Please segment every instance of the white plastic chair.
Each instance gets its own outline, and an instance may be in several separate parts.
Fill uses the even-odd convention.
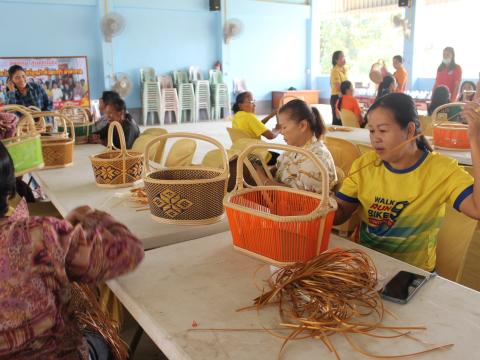
[[[173,72],[173,78],[174,86],[178,89],[180,84],[188,83],[189,81],[188,75],[186,71],[181,70],[177,70]]]
[[[190,117],[189,122],[196,122],[196,118],[195,113],[196,109],[195,104],[195,96],[193,86],[193,84],[189,83],[180,83],[178,86],[178,92],[180,115],[180,123],[185,122],[184,116],[186,111],[189,111]]]
[[[143,83],[142,96],[142,113],[143,125],[148,125],[148,114],[151,112],[157,113],[160,124],[161,122],[161,96],[159,83],[156,81],[147,81]],[[152,124],[155,122],[153,119]]]
[[[230,107],[230,103],[228,89],[225,84],[215,84],[215,92],[212,101],[212,117],[214,120],[218,120],[222,118],[226,118],[229,113]],[[223,111],[223,117],[222,116],[222,109]]]
[[[150,67],[145,67],[147,68],[141,68],[140,71],[140,79],[142,83],[147,82],[152,82],[156,81],[156,76],[155,71],[154,69]]]
[[[166,75],[158,77],[158,81],[160,82],[160,87],[162,90],[168,88],[173,88],[173,81],[171,76],[169,75]]]
[[[198,80],[195,84],[195,116],[198,122],[200,118],[200,110],[205,109],[207,114],[207,120],[210,120],[211,112],[211,107],[210,90],[209,81],[205,80]]]
[[[213,69],[209,71],[209,80],[211,85],[218,84],[222,84],[224,83],[223,78],[223,73],[219,70],[217,70]]]
[[[234,85],[233,91],[235,96],[239,94],[247,91],[247,87],[244,79],[240,78],[234,78],[233,83],[233,87]]]
[[[189,80],[190,82],[194,82],[198,81],[203,80],[202,72],[200,71],[199,67],[195,66],[190,66],[189,71]]]
[[[165,115],[167,112],[175,114],[175,119],[176,123],[180,123],[179,112],[180,112],[179,107],[179,101],[176,88],[162,88],[161,105],[161,114],[160,121],[162,126],[165,122]],[[171,122],[173,123],[173,119]]]

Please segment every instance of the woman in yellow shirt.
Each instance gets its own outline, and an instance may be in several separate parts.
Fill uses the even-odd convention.
[[[340,88],[342,83],[347,80],[347,72],[345,66],[345,57],[342,51],[335,51],[332,56],[332,67],[330,80],[331,90],[331,94],[330,103],[332,111],[332,125],[342,125],[341,120],[336,113],[336,106],[341,90]]]
[[[276,115],[276,110],[260,121],[255,115],[256,103],[251,92],[243,92],[237,95],[236,100],[232,108],[234,115],[232,123],[232,127],[243,131],[252,138],[259,139],[263,136],[268,139],[274,139],[279,133],[278,126],[271,130],[268,129],[265,125],[268,121]]]
[[[260,121],[255,115],[256,103],[251,92],[244,92],[237,95],[236,100],[232,108],[234,115],[232,122],[232,127],[241,130],[246,134],[253,139],[260,139],[262,136],[268,139],[272,139],[276,138],[280,131],[277,122],[277,126],[271,130],[268,129],[265,124],[276,115],[276,111],[274,111],[266,117]],[[269,160],[269,164],[275,164],[278,153],[270,152],[271,156]]]
[[[337,194],[338,208],[335,217],[334,224],[340,224],[347,220],[358,208],[361,221],[359,240],[362,245],[369,247],[428,271],[435,270],[437,237],[440,226],[445,215],[445,205],[448,204],[471,218],[480,219],[480,104],[468,103],[461,114],[469,121],[468,130],[471,148],[474,178],[458,165],[457,161],[447,156],[433,152],[423,135],[418,137],[420,126],[414,101],[410,96],[400,93],[391,93],[376,100],[367,113],[370,138],[374,151],[366,153],[353,162],[349,175],[343,182],[340,190]]]

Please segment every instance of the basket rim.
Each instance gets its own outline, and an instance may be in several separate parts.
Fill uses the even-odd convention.
[[[43,138],[42,141],[42,147],[51,147],[58,146],[73,145],[75,141],[75,140],[70,138],[66,139],[62,139],[56,138],[58,139],[54,139],[43,141]]]
[[[38,140],[36,139],[41,140],[40,135],[41,134],[29,135],[28,134],[26,135],[14,136],[9,138],[1,139],[1,140],[4,144],[7,147],[12,145],[13,144],[19,143],[23,141],[27,141]]]
[[[309,196],[321,200],[323,195],[302,190],[292,188],[276,186],[259,186],[261,187],[249,188],[244,188],[240,190],[235,190],[225,195],[223,202],[224,207],[253,215],[266,219],[278,222],[291,222],[310,221],[320,217],[325,216],[329,213],[337,210],[338,206],[334,198],[327,196],[328,202],[326,205],[320,203],[319,205],[308,214],[303,215],[283,216],[273,214],[269,214],[237,204],[232,203],[231,199],[235,196],[241,195],[252,192],[260,192],[263,190],[269,190],[282,191]]]
[[[229,174],[220,169],[211,167],[193,166],[178,166],[176,167],[171,167],[159,169],[151,171],[144,175],[143,179],[145,183],[146,182],[158,184],[179,185],[185,185],[200,184],[211,183],[221,181],[228,181]],[[149,176],[155,172],[164,171],[168,170],[188,170],[211,171],[219,174],[216,177],[209,179],[178,180],[154,179]]]
[[[91,155],[89,157],[91,161],[98,161],[102,162],[116,160],[125,160],[130,159],[141,158],[141,159],[143,163],[143,153],[141,153],[137,151],[132,151],[128,150],[125,152],[126,156],[122,157],[121,155],[123,154],[122,150],[108,150],[107,148],[107,150],[97,154]],[[119,156],[112,158],[106,159],[98,157],[100,156],[108,153],[119,154]]]

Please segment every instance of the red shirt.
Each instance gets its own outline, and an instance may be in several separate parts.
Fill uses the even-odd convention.
[[[450,92],[452,98],[457,96],[457,94],[454,94],[455,84],[460,82],[462,77],[462,68],[457,64],[453,70],[449,70],[448,66],[445,66],[442,71],[437,71],[436,86],[443,85],[447,86]]]

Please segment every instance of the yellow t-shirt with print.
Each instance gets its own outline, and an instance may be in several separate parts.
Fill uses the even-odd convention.
[[[252,138],[259,139],[264,132],[268,130],[266,126],[252,113],[247,112],[243,111],[238,111],[234,116],[232,123],[232,127],[243,131],[247,134]]]
[[[356,172],[356,171],[377,158],[374,152],[367,152],[353,163],[350,171],[353,175],[346,178],[337,194],[337,198],[354,203],[359,203],[361,208],[359,212],[362,222],[360,232],[360,243],[366,246],[428,271],[434,270],[436,262],[436,249],[438,232],[445,213],[445,204],[449,204],[458,210],[463,200],[473,192],[473,178],[459,166],[456,160],[437,153],[426,151],[415,165],[408,169],[398,170],[391,167],[388,163],[372,164]]]
[[[337,90],[336,84],[340,87],[341,83],[347,80],[347,72],[345,67],[341,67],[337,65],[336,65],[332,68],[330,78],[331,91],[331,95],[339,95],[340,93],[339,87]]]

